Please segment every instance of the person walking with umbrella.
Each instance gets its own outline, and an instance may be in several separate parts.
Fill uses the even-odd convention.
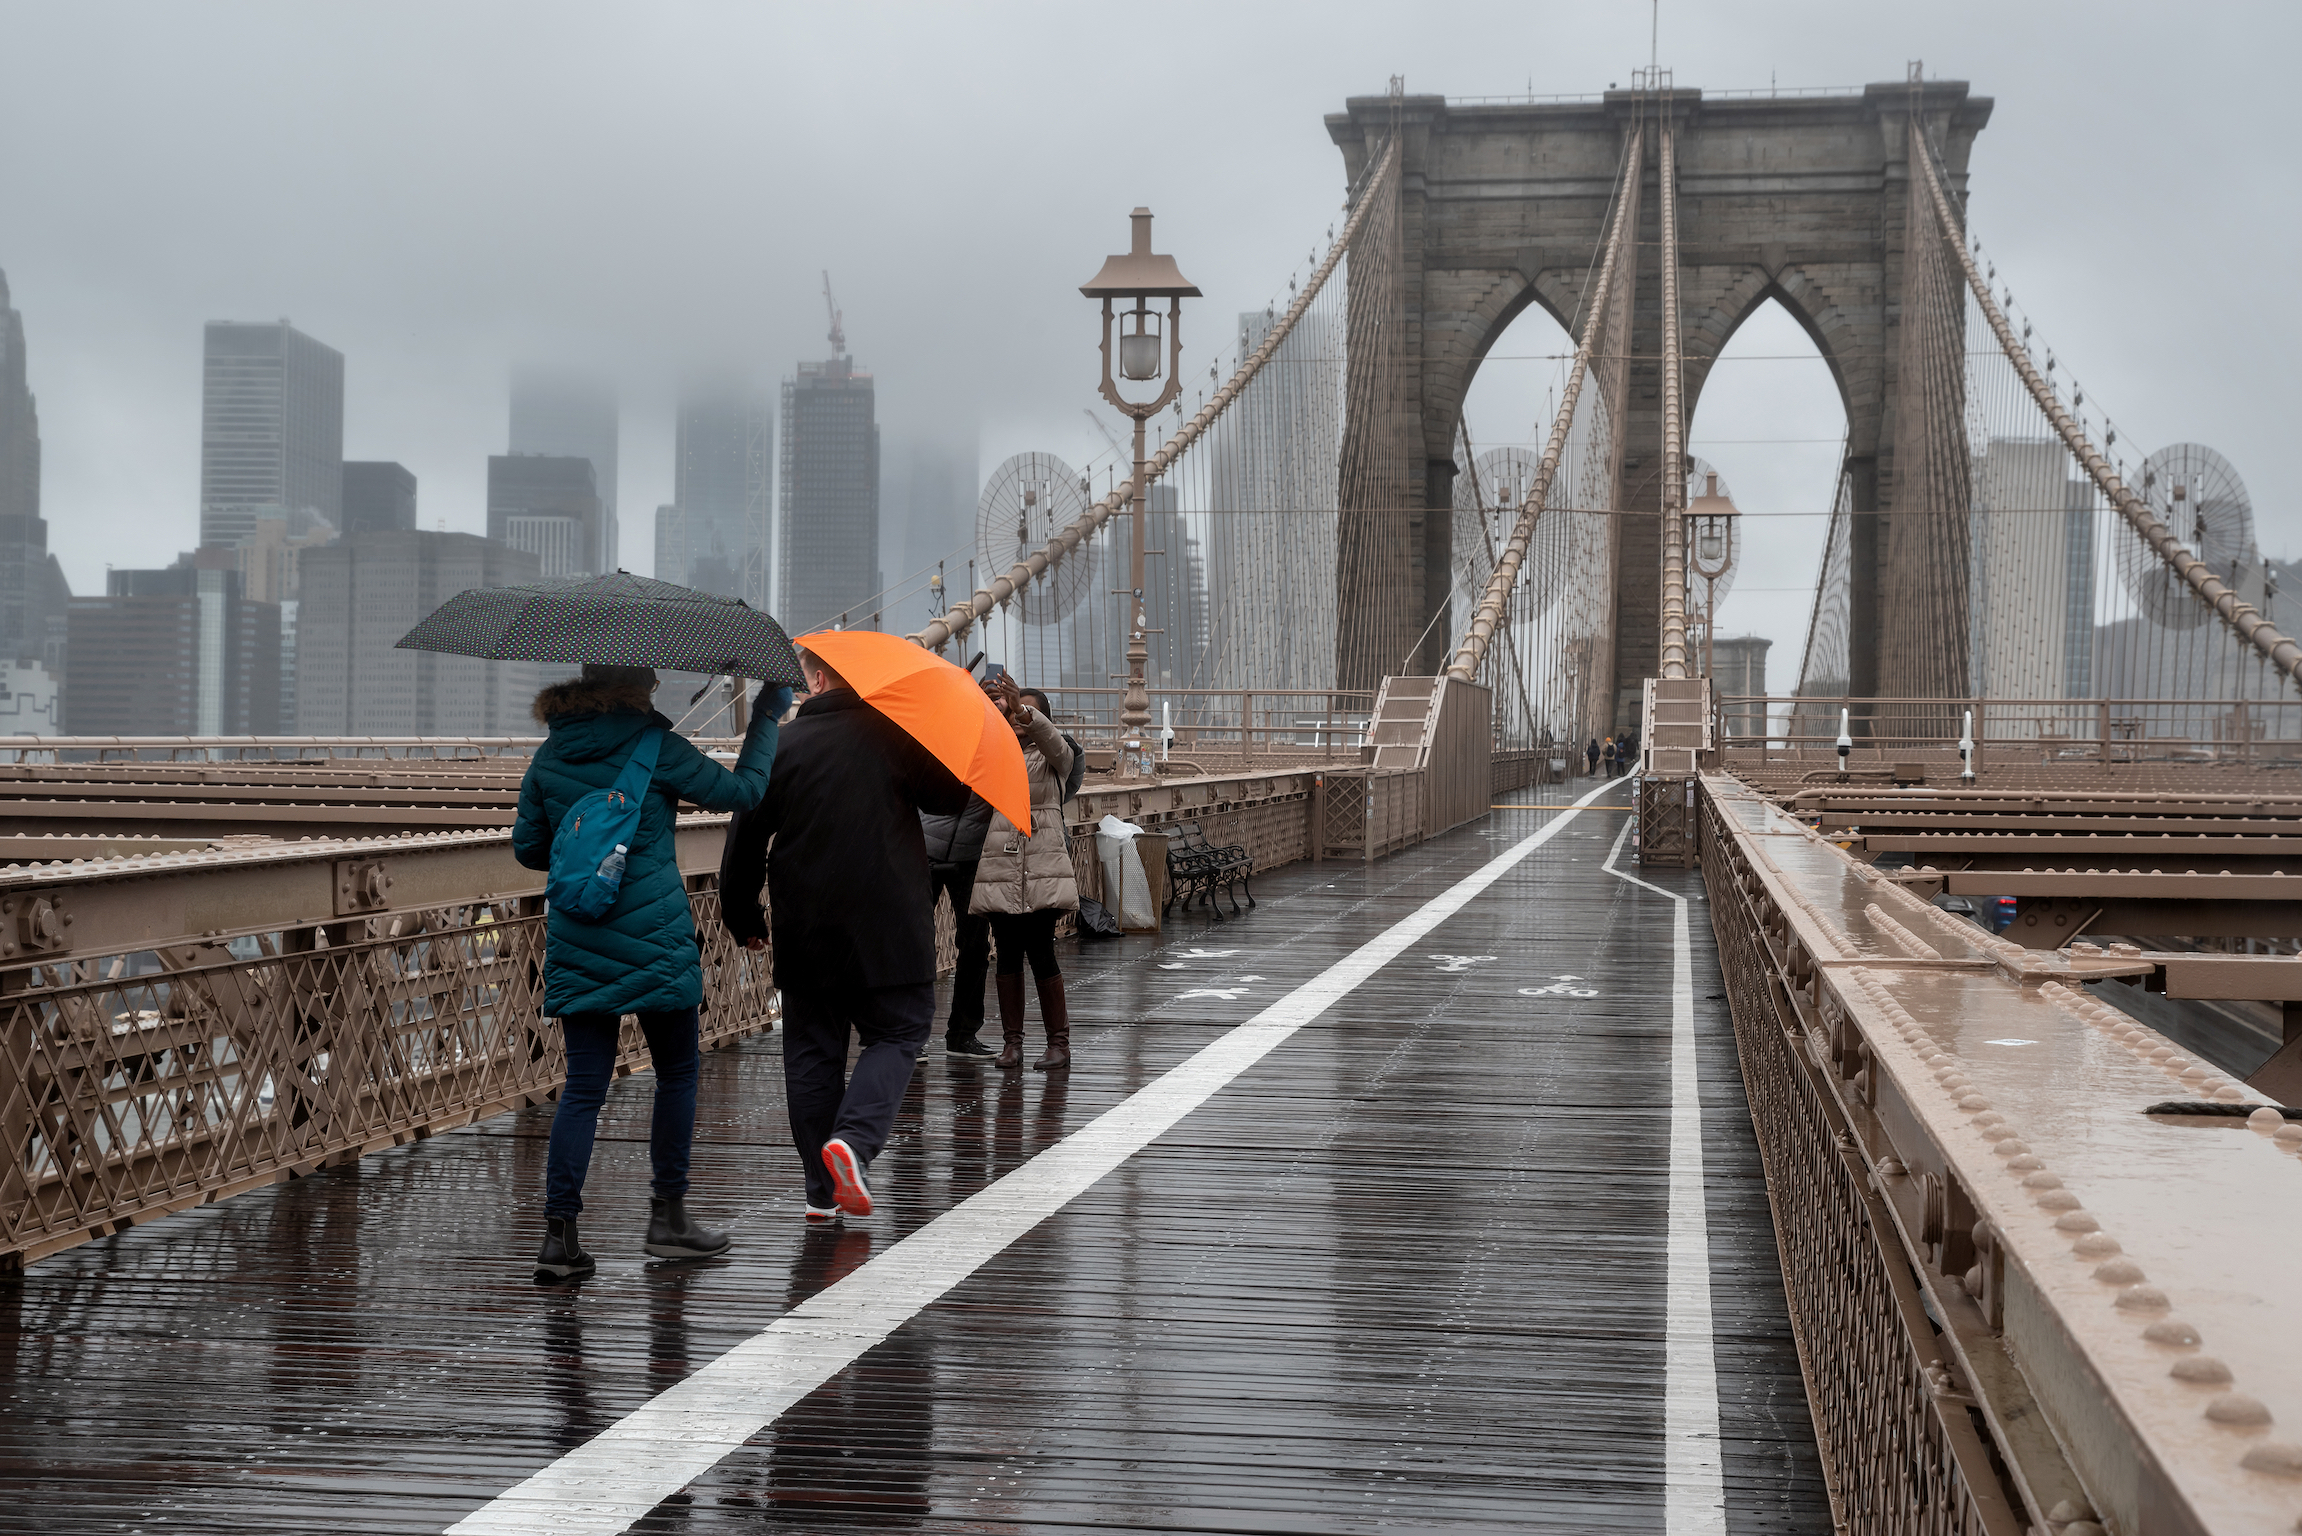
[[[1000,813],[992,816],[971,897],[971,911],[990,917],[996,950],[995,980],[1002,1023],[1003,1049],[993,1065],[1010,1072],[1023,1066],[1024,1017],[1023,966],[1028,957],[1036,987],[1048,1046],[1032,1070],[1058,1072],[1070,1064],[1068,1011],[1063,979],[1053,948],[1054,929],[1063,911],[1077,910],[1079,899],[1061,808],[1075,755],[1073,747],[1047,718],[1045,694],[1019,689],[1010,673],[997,679],[995,696],[1022,748],[1032,790],[1030,824],[1021,828]]]
[[[757,804],[768,786],[789,687],[766,689],[731,770],[712,762],[651,706],[657,675],[644,666],[585,665],[581,678],[547,687],[535,699],[534,714],[550,733],[523,777],[512,841],[515,857],[528,868],[552,870],[554,844],[589,797],[612,788],[639,796],[638,825],[613,855],[622,860],[620,885],[605,910],[587,919],[556,900],[546,918],[545,1013],[560,1019],[567,1054],[567,1079],[554,1117],[547,1158],[546,1235],[535,1264],[538,1279],[582,1278],[597,1267],[576,1229],[599,1113],[618,1055],[621,1015],[636,1014],[649,1049],[655,1084],[650,1136],[652,1197],[644,1250],[658,1258],[706,1258],[732,1246],[728,1234],[698,1224],[686,1209],[698,1070],[701,972],[688,895],[675,855],[676,808],[682,799],[711,811],[741,812]]]
[[[742,601],[620,571],[595,579],[469,590],[450,598],[398,641],[398,647],[478,657],[582,664],[582,676],[539,692],[533,711],[550,733],[524,775],[511,845],[520,864],[549,872],[544,1012],[561,1020],[568,1065],[547,1155],[546,1236],[536,1264],[537,1279],[581,1278],[597,1268],[576,1231],[599,1109],[615,1067],[622,1014],[637,1013],[656,1080],[651,1130],[652,1200],[644,1250],[660,1258],[696,1258],[726,1250],[728,1235],[696,1225],[685,1208],[695,1105],[701,972],[689,901],[673,847],[676,806],[683,799],[711,811],[741,811],[757,804],[768,785],[781,715],[801,674],[791,642],[773,619]],[[719,767],[651,707],[657,666],[758,679],[766,686],[732,769]]]
[[[933,1022],[936,967],[929,861],[919,814],[958,816],[968,804],[970,786],[917,735],[952,707],[973,710],[978,733],[990,706],[967,673],[898,637],[859,631],[801,637],[802,665],[811,691],[783,734],[774,775],[758,807],[737,817],[729,830],[721,867],[722,916],[731,933],[756,950],[770,940],[770,919],[758,900],[764,879],[769,895],[776,986],[782,991],[784,1074],[792,1140],[803,1166],[807,1221],[825,1225],[875,1209],[868,1168],[884,1146]],[[857,683],[890,680],[874,698],[861,693],[817,645],[857,671]],[[986,799],[1014,801],[987,783]],[[849,1073],[851,1040],[863,1046]]]

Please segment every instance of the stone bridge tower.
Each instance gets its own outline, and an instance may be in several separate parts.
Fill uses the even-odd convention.
[[[1881,593],[1900,591],[1889,550],[1895,479],[1905,242],[1911,203],[1908,134],[1914,87],[1899,81],[1844,95],[1706,97],[1696,89],[1668,93],[1679,172],[1678,218],[1686,406],[1690,422],[1713,361],[1742,321],[1768,299],[1779,300],[1811,335],[1838,384],[1847,414],[1852,519],[1849,693],[1873,696],[1908,673],[1881,649]],[[1407,541],[1419,553],[1420,631],[1446,602],[1456,432],[1467,388],[1494,341],[1530,303],[1574,329],[1635,115],[1656,120],[1656,95],[1613,90],[1594,102],[1451,106],[1442,96],[1358,97],[1325,121],[1354,183],[1387,139],[1397,111],[1404,140],[1400,261],[1407,365],[1397,370],[1395,409],[1420,451],[1408,468],[1411,507],[1427,509]],[[1661,458],[1658,138],[1648,132],[1640,203],[1628,415],[1615,506],[1643,513],[1659,506]],[[1616,728],[1635,724],[1639,687],[1659,666],[1660,519],[1629,515],[1620,520],[1614,596]],[[1960,82],[1926,81],[1917,98],[1949,166],[1951,191],[1963,206],[1969,152],[1993,105]],[[1465,614],[1435,625],[1413,671],[1435,673]],[[1353,427],[1372,418],[1354,401]],[[1910,411],[1899,430],[1919,430]]]

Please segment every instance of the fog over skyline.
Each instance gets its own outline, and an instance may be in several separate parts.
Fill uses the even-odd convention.
[[[1343,165],[1321,118],[1403,73],[1409,92],[1469,96],[1599,92],[1648,60],[1648,5],[1172,5],[1132,12],[1056,6],[50,4],[0,0],[9,84],[0,94],[0,264],[22,316],[45,453],[43,515],[75,592],[101,591],[105,565],[163,565],[197,541],[202,323],[283,318],[346,355],[345,457],[401,461],[419,477],[422,526],[482,531],[488,455],[505,451],[510,373],[524,363],[576,366],[613,379],[620,394],[622,563],[648,570],[652,508],[672,498],[672,422],[679,380],[697,370],[743,369],[768,386],[826,350],[821,271],[831,271],[856,364],[874,372],[888,452],[939,441],[973,451],[981,473],[1026,448],[1093,460],[1097,318],[1076,287],[1125,242],[1131,206],[1155,209],[1157,242],[1207,294],[1185,308],[1186,378],[1227,347],[1237,314],[1281,295],[1340,211]],[[2302,25],[2293,6],[1949,3],[1885,10],[1803,0],[1702,6],[1664,0],[1658,56],[1683,89],[1849,86],[1901,78],[1908,59],[1997,103],[1972,157],[1970,220],[2044,340],[2139,453],[2186,438],[2215,446],[2246,476],[2265,553],[2302,554],[2284,458],[2301,326],[2289,297],[2299,175],[2275,119]],[[1799,330],[1770,307],[1736,336],[1692,419],[1693,448],[1723,469],[1747,512],[1823,511],[1843,418],[1830,377]],[[1775,637],[1775,687],[1792,683],[1822,519],[1757,523],[1721,629]],[[1534,311],[1496,347],[1468,407],[1479,447],[1533,439],[1556,369],[1557,327]],[[886,579],[906,575],[891,506]]]

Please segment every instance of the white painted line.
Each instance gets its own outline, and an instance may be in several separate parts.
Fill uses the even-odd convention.
[[[1325,971],[1232,1030],[1078,1131],[797,1306],[765,1329],[448,1529],[452,1536],[520,1536],[536,1532],[614,1536],[712,1467],[923,1309],[1152,1141],[1458,911],[1557,833],[1610,782]]]
[[[1615,866],[1632,824],[1626,820],[1603,867],[1618,878],[1669,899],[1675,904],[1666,1311],[1665,1464],[1666,1530],[1674,1536],[1724,1536],[1726,1527],[1710,1276],[1698,1062],[1695,1051],[1690,930],[1687,899],[1623,872]]]

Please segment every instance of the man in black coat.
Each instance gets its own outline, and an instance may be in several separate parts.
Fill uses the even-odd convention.
[[[802,654],[811,694],[782,732],[766,795],[755,810],[736,816],[727,836],[721,870],[722,917],[732,934],[756,949],[766,944],[770,927],[758,899],[764,876],[770,899],[775,981],[783,996],[783,1055],[792,1138],[803,1164],[811,1223],[872,1212],[867,1167],[884,1145],[921,1050],[931,1033],[936,969],[927,859],[918,813],[958,814],[970,793],[956,776],[814,656]],[[851,1029],[863,1046],[850,1078],[846,1071]]]

